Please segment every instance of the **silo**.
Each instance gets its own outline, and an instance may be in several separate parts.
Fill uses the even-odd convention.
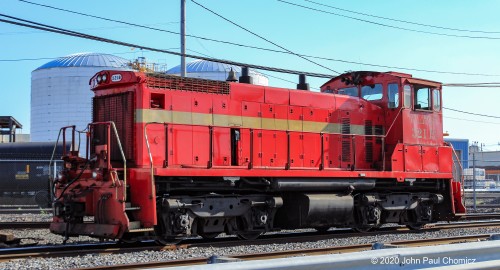
[[[76,124],[78,130],[83,130],[91,120],[91,107],[93,94],[90,90],[89,81],[94,74],[104,69],[119,70],[129,70],[128,65],[129,61],[123,58],[108,54],[94,53],[78,53],[59,58],[49,62],[41,66],[32,72],[31,91],[31,141],[39,142],[48,141],[56,141],[60,127]]]
[[[235,71],[237,79],[241,74],[241,67],[232,65],[214,62],[203,60],[196,60],[186,64],[186,71],[187,77],[208,79],[212,80],[216,80],[225,81],[228,76],[229,72],[231,68]],[[250,69],[249,74],[253,79],[253,84],[267,86],[268,84],[268,78],[263,74]],[[165,73],[175,75],[180,75],[180,66],[177,66],[170,69]]]

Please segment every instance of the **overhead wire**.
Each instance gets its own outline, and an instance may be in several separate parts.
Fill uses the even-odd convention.
[[[15,62],[28,61],[47,60],[52,60],[57,59],[62,57],[64,56],[60,56],[56,57],[47,57],[33,58],[29,58],[11,59],[0,59],[0,62]],[[109,53],[115,55],[130,54],[134,54],[138,52],[130,51],[132,52],[121,52]],[[176,48],[171,48],[174,49]]]
[[[129,47],[131,47],[148,50],[156,52],[165,53],[180,56],[183,54],[177,52],[150,47],[101,37],[82,33],[61,28],[35,22],[3,14],[0,14],[0,16],[16,20],[18,21],[7,20],[5,19],[0,19],[1,22],[50,32],[92,40]],[[302,74],[308,76],[320,78],[332,78],[332,74],[317,73],[302,71],[272,67],[252,64],[233,61],[222,59],[218,59],[196,55],[184,54],[184,56],[192,58],[240,66],[245,66],[251,68],[298,75]]]
[[[456,120],[463,121],[479,123],[490,124],[500,125],[500,123],[494,122],[483,121],[468,119],[457,118],[455,117],[443,116],[444,118]]]
[[[321,67],[331,71],[338,74],[342,74],[341,73],[328,67],[311,60],[288,49],[252,31],[240,25],[229,19],[214,11],[199,3],[194,0],[191,0],[192,2],[200,7],[213,14],[231,24],[257,37],[267,42],[288,52],[302,59]]]
[[[317,1],[308,0],[304,0],[304,1],[312,3],[318,5],[324,6],[329,8],[346,12],[375,18],[410,24],[438,29],[455,31],[466,32],[476,33],[495,34],[500,34],[499,30],[497,31],[472,30],[456,28],[440,26],[410,21],[392,18],[371,14],[340,8],[334,6],[316,2]]]
[[[482,87],[495,88],[500,87],[500,82],[484,82],[480,83],[444,83],[443,86],[452,87]]]
[[[459,75],[474,76],[500,76],[500,74],[471,73],[465,72],[461,72],[445,71],[422,69],[406,67],[386,65],[368,63],[325,57],[295,53],[295,55],[322,60],[345,63],[349,64],[362,65],[374,67],[378,67],[403,70],[416,71],[430,73]],[[43,4],[36,3],[25,0],[18,0],[25,3],[74,14],[95,18],[107,21],[115,22],[151,30],[164,32],[171,34],[180,35],[180,33],[178,32],[151,27],[134,23],[107,18],[61,8]],[[287,51],[267,48],[245,44],[243,44],[227,41],[200,36],[196,35],[186,34],[186,37],[203,40],[211,42],[220,43],[235,46],[283,54],[294,54]]]
[[[476,113],[469,112],[461,110],[445,107],[443,107],[443,108],[448,110],[457,112],[465,114],[473,115],[477,116],[493,118],[500,119],[500,116],[489,115]]]
[[[82,38],[124,46],[137,48],[180,56],[183,55],[180,53],[166,50],[143,46],[135,44],[118,41],[101,37],[86,34],[61,28],[39,23],[15,17],[3,14],[0,14],[1,17],[17,20],[19,22],[4,19],[0,19],[0,22],[2,22],[16,25],[55,33]],[[285,69],[238,62],[195,55],[185,54],[186,57],[229,64],[231,65],[244,66],[251,68],[298,75],[302,74],[313,77],[324,78],[333,78],[330,74],[313,73],[309,72]],[[442,108],[457,112],[478,116],[494,118],[500,118],[499,116],[494,116],[483,114],[473,113],[455,109],[444,107]]]
[[[455,34],[450,34],[434,32],[414,29],[391,25],[354,17],[346,15],[333,12],[306,6],[299,4],[293,3],[283,0],[275,0],[283,3],[290,5],[322,13],[324,13],[349,19],[359,21],[366,23],[380,26],[390,28],[407,31],[413,32],[433,35],[440,36],[455,37],[459,38],[478,39],[500,40],[500,37],[478,36],[459,35]]]

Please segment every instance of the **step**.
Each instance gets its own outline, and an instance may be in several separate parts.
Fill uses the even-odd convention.
[[[136,206],[132,206],[130,202],[126,202],[125,205],[125,211],[136,211],[141,209],[140,207]]]
[[[145,232],[149,232],[154,231],[154,228],[141,228],[137,229],[129,229],[128,232],[132,233]]]
[[[141,228],[141,224],[140,221],[130,221],[129,224],[129,231],[132,230],[140,229]]]

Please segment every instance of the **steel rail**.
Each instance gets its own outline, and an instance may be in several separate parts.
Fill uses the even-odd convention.
[[[358,245],[340,246],[334,247],[311,249],[285,251],[248,254],[232,255],[227,258],[244,261],[255,260],[264,260],[280,258],[285,258],[293,256],[304,256],[323,255],[341,253],[348,253],[364,251],[373,249],[373,244],[360,244]],[[402,241],[396,241],[383,244],[392,247],[416,247],[436,245],[443,245],[468,242],[475,242],[490,239],[492,235],[486,234],[480,235],[473,235],[454,237],[425,239]],[[207,264],[208,258],[193,258],[195,259],[177,260],[173,261],[153,262],[133,264],[112,265],[108,266],[92,267],[92,269],[140,269],[158,267],[166,267],[189,266]]]
[[[48,229],[50,226],[50,222],[28,222],[24,221],[22,222],[0,222],[0,228],[1,230],[8,229]]]
[[[0,215],[3,214],[33,214],[52,213],[52,208],[0,208]]]
[[[311,242],[323,240],[391,234],[412,233],[426,231],[435,231],[448,229],[465,228],[490,227],[500,227],[500,220],[495,221],[471,222],[461,222],[448,224],[444,223],[430,225],[419,231],[412,231],[404,227],[399,226],[382,228],[376,231],[363,233],[354,233],[349,229],[343,229],[333,230],[326,233],[307,232],[295,233],[282,233],[265,235],[261,238],[254,240],[240,240],[235,237],[222,237],[209,240],[195,239],[191,239],[185,240],[180,243],[167,246],[161,246],[157,245],[152,242],[141,242],[133,244],[122,244],[114,242],[90,244],[82,244],[50,246],[43,246],[24,248],[0,249],[0,262],[4,262],[16,259],[32,258],[39,257],[65,257],[78,256],[85,253],[112,254],[135,252],[148,250],[152,251],[169,250],[209,247],[229,247],[243,245],[260,245]],[[365,244],[348,248],[356,252],[360,248],[366,248]],[[422,241],[432,241],[430,240],[419,240]]]

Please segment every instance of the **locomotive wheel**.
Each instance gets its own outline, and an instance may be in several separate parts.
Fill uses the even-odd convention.
[[[258,238],[262,233],[263,232],[241,232],[236,234],[239,239],[246,240],[254,240]]]
[[[381,225],[376,225],[378,226],[373,226],[357,227],[356,227],[352,229],[356,232],[362,233],[366,233],[377,229],[380,228]]]
[[[327,231],[331,228],[329,227],[318,227],[314,228],[317,232],[322,233],[328,232]]]
[[[354,231],[360,233],[366,233],[371,231],[375,228],[373,227],[357,227],[353,228]]]
[[[173,245],[179,243],[181,240],[174,237],[164,237],[160,234],[156,233],[156,234],[155,241],[158,245],[162,245],[166,246],[169,245]],[[155,227],[155,232],[156,232],[156,228]]]
[[[120,243],[131,244],[136,243],[139,241],[135,238],[130,238],[125,236],[119,240]]]
[[[197,234],[203,238],[203,239],[207,239],[208,240],[216,238],[216,237],[220,234],[215,232],[213,233],[199,233]]]
[[[424,223],[409,223],[411,224],[407,224],[406,227],[411,230],[418,231],[422,230],[426,224]]]

